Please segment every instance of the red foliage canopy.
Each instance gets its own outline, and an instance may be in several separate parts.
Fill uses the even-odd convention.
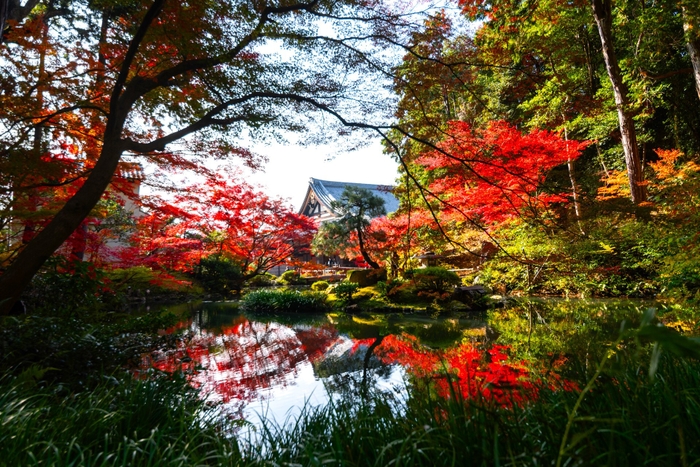
[[[176,270],[190,270],[201,258],[215,254],[233,259],[240,265],[244,274],[258,274],[285,262],[300,246],[308,245],[316,229],[313,219],[297,214],[281,200],[271,198],[242,181],[231,178],[212,177],[204,183],[187,187],[170,202],[163,201],[147,216],[139,220],[138,231],[134,238],[134,247],[124,252],[123,259],[126,264],[144,263],[155,267]]]
[[[430,191],[444,201],[442,210],[447,219],[464,220],[465,217],[485,223],[494,223],[518,216],[536,216],[551,203],[568,201],[566,194],[545,192],[541,189],[547,173],[556,166],[578,158],[586,143],[567,141],[548,131],[534,130],[526,135],[504,121],[494,121],[484,130],[476,129],[465,122],[453,121],[448,124],[450,137],[439,144],[438,149],[418,159],[418,163],[434,174],[434,180],[429,186]]]

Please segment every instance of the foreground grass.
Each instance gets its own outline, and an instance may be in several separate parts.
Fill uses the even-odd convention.
[[[600,375],[588,394],[550,389],[540,391],[539,398],[522,406],[501,408],[485,400],[462,401],[456,396],[447,401],[434,396],[428,387],[411,391],[406,401],[384,394],[341,400],[326,408],[303,411],[302,415],[284,426],[267,423],[251,437],[235,431],[235,423],[218,416],[217,409],[201,401],[182,378],[158,376],[148,381],[105,378],[105,383],[83,393],[62,394],[60,387],[39,388],[30,378],[0,379],[0,465],[107,466],[298,465],[380,466],[389,465],[622,465],[700,465],[700,366],[695,362],[663,357],[654,380],[634,366]],[[569,418],[572,430],[562,444],[563,434]],[[574,415],[571,411],[578,399],[581,403]]]
[[[371,399],[358,408],[340,405],[306,415],[292,428],[271,430],[265,441],[274,462],[307,465],[420,465],[617,465],[628,466],[651,465],[699,465],[700,461],[700,374],[698,366],[676,361],[665,363],[664,376],[650,381],[646,375],[631,370],[611,379],[609,375],[597,384],[594,392],[585,397],[573,420],[571,435],[562,443],[565,426],[579,393],[551,390],[541,392],[539,399],[524,406],[505,409],[484,401],[441,400],[421,391],[414,392],[405,404],[386,397]]]
[[[184,381],[160,377],[147,381],[139,381],[127,377],[122,379],[105,378],[105,383],[89,391],[65,395],[58,386],[41,390],[25,380],[19,383],[3,379],[0,389],[0,464],[10,466],[48,465],[53,466],[190,466],[239,459],[235,444],[226,442],[221,436],[212,412]]]

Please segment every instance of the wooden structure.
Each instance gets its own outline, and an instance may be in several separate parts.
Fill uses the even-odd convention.
[[[332,202],[340,199],[342,193],[347,186],[362,188],[369,190],[375,195],[383,199],[385,203],[385,208],[388,214],[398,209],[399,205],[398,199],[392,194],[393,186],[331,181],[310,178],[306,194],[299,213],[316,219],[321,223],[336,219],[338,218],[338,214],[332,208]]]
[[[317,220],[319,224],[337,219],[339,215],[332,207],[333,202],[338,200],[347,186],[367,189],[384,200],[384,204],[387,214],[396,211],[399,206],[399,200],[392,194],[393,186],[331,181],[310,178],[306,194],[299,213]],[[310,254],[306,254],[299,258],[305,261],[311,261],[331,267],[344,268],[355,266],[353,262],[337,257],[315,257]]]

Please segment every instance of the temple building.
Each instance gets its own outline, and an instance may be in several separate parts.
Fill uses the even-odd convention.
[[[336,219],[339,215],[332,208],[332,202],[339,200],[346,186],[362,188],[369,190],[375,195],[381,197],[384,201],[387,214],[396,211],[399,206],[399,201],[392,193],[393,186],[343,182],[320,180],[321,179],[310,178],[307,191],[299,213],[319,220],[320,223]]]
[[[366,189],[384,200],[384,206],[387,214],[394,212],[399,208],[399,200],[392,194],[393,186],[321,180],[314,178],[310,178],[307,191],[299,213],[318,220],[319,224],[337,219],[340,215],[332,209],[332,203],[340,199],[344,189],[349,186]],[[354,262],[336,256],[332,257],[323,256],[316,257],[308,253],[298,255],[299,259],[329,266],[350,267],[357,266]]]

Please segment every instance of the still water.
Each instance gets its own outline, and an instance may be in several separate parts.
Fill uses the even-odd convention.
[[[442,394],[453,394],[455,380],[460,392],[468,396],[484,395],[504,404],[536,396],[537,388],[545,384],[569,390],[576,387],[566,379],[567,372],[596,359],[603,343],[613,341],[622,326],[635,326],[645,309],[657,305],[638,301],[524,300],[510,306],[480,314],[446,318],[423,315],[347,315],[343,314],[267,316],[241,313],[234,303],[207,303],[193,306],[192,318],[165,332],[183,334],[179,349],[144,355],[142,368],[154,367],[164,371],[185,371],[193,385],[200,387],[210,400],[221,403],[228,416],[257,423],[259,416],[282,423],[299,412],[302,407],[325,405],[332,398],[360,392],[367,389],[403,392],[409,379],[430,378]]]

